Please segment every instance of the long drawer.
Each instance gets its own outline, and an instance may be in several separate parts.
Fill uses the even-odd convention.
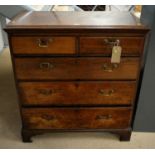
[[[28,37],[24,36],[20,37],[21,36],[11,37],[11,41],[13,52],[13,53],[18,54],[42,54],[46,55],[47,54],[75,54],[76,48],[76,41],[75,37],[61,37],[43,36],[35,36],[37,37],[27,36]]]
[[[121,128],[119,129],[128,128],[129,126],[131,121],[131,117],[132,111],[131,113],[131,108],[58,108],[27,108],[29,109],[24,108],[22,111],[23,119],[24,123],[24,127],[28,129],[114,129]]]
[[[20,94],[22,99],[22,103],[23,105],[34,106],[32,105],[39,106],[51,105],[60,106],[69,106],[84,105],[88,106],[105,105],[130,105],[133,103],[134,97],[135,92],[136,82],[114,82],[107,81],[103,82],[20,82],[19,85]]]
[[[44,79],[51,80],[101,80],[108,79],[106,80],[111,80],[135,79],[138,77],[137,76],[139,68],[139,58],[121,58],[121,63],[119,64],[111,64],[110,62],[110,58],[16,58],[14,59],[15,63],[16,73],[17,79],[22,80],[42,80]]]
[[[122,48],[122,55],[125,56],[139,56],[143,50],[144,38],[140,37],[81,37],[80,40],[80,53],[83,54],[89,54],[96,55],[98,54],[103,55],[107,55],[111,56],[112,47],[115,45],[119,44]]]

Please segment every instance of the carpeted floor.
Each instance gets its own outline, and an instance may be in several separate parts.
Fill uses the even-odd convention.
[[[115,135],[107,133],[51,133],[38,136],[33,138],[33,143],[22,143],[20,135],[21,124],[20,120],[16,93],[11,63],[9,50],[6,48],[0,55],[0,148],[155,148],[155,133],[143,133],[133,132],[130,142],[120,142]]]

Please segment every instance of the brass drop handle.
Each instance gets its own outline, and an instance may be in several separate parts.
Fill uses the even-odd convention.
[[[95,119],[98,120],[107,120],[112,118],[112,115],[97,115]]]
[[[53,93],[52,89],[42,89],[38,90],[38,94],[39,93],[43,95],[51,95]]]
[[[102,67],[104,71],[109,72],[113,72],[113,70],[118,68],[119,66],[119,64],[113,63],[112,64],[104,63]]]
[[[112,96],[113,92],[114,94],[114,89],[107,90],[101,89],[100,88],[99,93],[100,95],[107,96]]]
[[[120,44],[120,40],[118,39],[106,38],[105,40],[104,38],[104,43],[109,45],[112,46],[118,46]]]
[[[42,48],[47,48],[49,44],[49,42],[52,42],[54,40],[52,39],[45,38],[41,38],[37,40],[38,42],[38,46]]]
[[[48,62],[41,62],[39,65],[40,69],[50,69],[54,68],[54,65],[52,63]]]
[[[41,116],[42,118],[49,121],[58,119],[56,117],[56,116],[51,115],[47,115],[45,114]]]

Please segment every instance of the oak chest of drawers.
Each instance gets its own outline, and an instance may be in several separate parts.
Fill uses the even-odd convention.
[[[131,14],[126,12],[120,13],[86,12],[25,12],[16,17],[7,25],[6,30],[8,34],[14,72],[19,100],[19,104],[22,121],[22,136],[24,142],[30,142],[32,136],[46,132],[57,131],[106,131],[118,134],[121,140],[130,140],[132,125],[134,118],[140,85],[140,77],[143,66],[142,60],[143,58],[143,51],[145,38],[148,31],[146,27],[137,22]],[[121,57],[119,63],[112,63],[111,60],[113,47],[118,43],[121,48]]]

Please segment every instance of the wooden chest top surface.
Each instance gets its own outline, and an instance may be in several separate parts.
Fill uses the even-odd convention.
[[[20,28],[20,29],[25,28],[53,28],[93,28],[91,27],[98,28],[102,28],[107,29],[111,28],[132,29],[147,29],[146,27],[139,23],[139,22],[131,13],[127,12],[88,12],[46,12],[35,11],[31,12],[23,12],[14,18],[7,26],[8,30],[9,28],[13,29]]]

